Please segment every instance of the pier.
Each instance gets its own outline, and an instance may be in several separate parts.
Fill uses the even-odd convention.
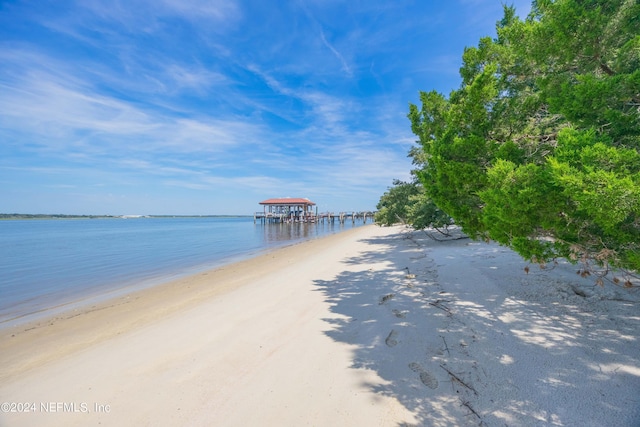
[[[313,207],[317,205],[308,199],[304,198],[280,198],[276,199],[268,199],[258,204],[263,205],[263,211],[254,212],[254,223],[260,222],[265,223],[333,223],[338,222],[343,224],[347,221],[354,223],[361,221],[366,224],[368,219],[373,222],[374,212],[365,211],[363,212],[342,212],[336,213],[330,212],[318,213],[313,211]]]

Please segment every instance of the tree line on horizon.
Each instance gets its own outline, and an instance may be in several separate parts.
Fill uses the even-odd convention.
[[[410,182],[395,181],[378,203],[376,221],[381,224],[404,222],[417,229],[445,227],[455,222],[470,238],[493,240],[514,250],[531,262],[542,264],[561,258],[583,263],[582,276],[595,272],[594,264],[602,268],[596,282],[600,285],[610,268],[624,269],[627,273],[623,281],[616,277],[610,280],[622,286],[632,287],[633,271],[640,271],[640,2],[636,0],[538,0],[533,2],[530,14],[523,20],[518,17],[514,8],[505,6],[503,18],[496,24],[497,36],[482,38],[476,47],[467,47],[462,57],[461,86],[447,97],[435,91],[420,92],[420,106],[410,103],[408,117],[418,141],[409,153],[415,168]]]

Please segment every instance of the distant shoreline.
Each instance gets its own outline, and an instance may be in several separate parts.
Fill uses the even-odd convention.
[[[252,215],[82,215],[60,214],[20,214],[14,213],[12,214],[0,214],[0,220],[13,220],[36,219],[125,219],[148,218],[235,218],[252,217]]]

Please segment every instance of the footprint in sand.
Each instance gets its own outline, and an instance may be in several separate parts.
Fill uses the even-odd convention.
[[[421,365],[415,362],[413,362],[408,365],[411,370],[417,373],[419,373],[419,377],[422,383],[426,386],[432,389],[438,388],[439,384],[438,380],[429,372],[425,370]]]
[[[389,334],[385,340],[386,345],[390,347],[393,347],[398,344],[398,342],[396,338],[398,334],[395,330],[392,330]]]
[[[380,299],[379,304],[380,305],[384,304],[392,298],[394,297],[394,294],[387,294]]]

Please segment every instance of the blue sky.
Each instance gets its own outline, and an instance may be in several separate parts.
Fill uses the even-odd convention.
[[[415,141],[407,117],[408,103],[417,103],[419,90],[437,90],[445,95],[460,85],[459,71],[464,46],[475,46],[481,36],[495,36],[495,22],[503,16],[501,0],[397,1],[352,0],[236,1],[206,0],[69,0],[5,1],[0,1],[0,212],[86,214],[247,214],[259,210],[258,201],[273,197],[306,197],[317,203],[320,211],[372,210],[394,178],[408,179],[411,163],[406,154]],[[513,3],[521,17],[527,15],[531,1],[518,0]]]

